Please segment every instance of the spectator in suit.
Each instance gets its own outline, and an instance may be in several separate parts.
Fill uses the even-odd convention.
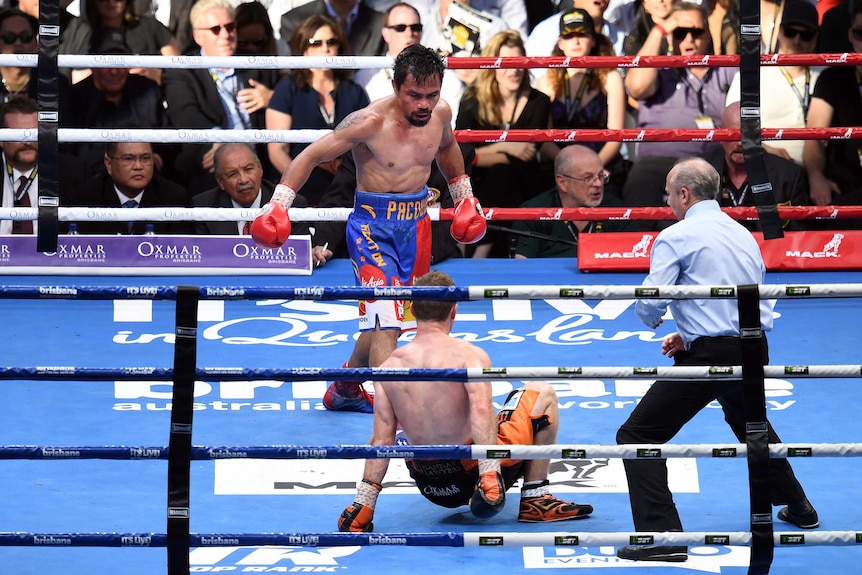
[[[383,18],[382,14],[370,8],[361,0],[315,0],[306,4],[293,9],[285,13],[281,19],[280,37],[284,40],[289,40],[302,23],[310,16],[321,15],[328,15],[334,18],[339,24],[348,38],[352,55],[374,56],[382,54],[384,50],[383,40],[381,33]]]
[[[4,173],[2,192],[2,207],[36,207],[38,203],[38,142],[0,142]],[[38,125],[37,115],[38,107],[36,102],[23,96],[16,96],[4,103],[0,109],[0,127],[16,129],[36,129]],[[31,235],[37,233],[37,222],[32,220],[0,220],[0,234],[26,234]]]
[[[751,191],[743,156],[742,141],[721,141],[721,148],[710,152],[704,157],[716,170],[720,177],[719,203],[722,207],[751,206],[756,205]],[[809,187],[806,175],[801,166],[790,160],[767,152],[764,157],[768,178],[772,185],[775,201],[778,206],[809,206]],[[722,115],[722,128],[740,129],[740,103],[737,101],[727,106]],[[784,227],[789,231],[797,231],[806,229],[805,220],[789,220],[784,222]],[[750,230],[760,230],[760,221],[738,221]]]
[[[138,128],[164,128],[168,126],[167,117],[163,109],[161,92],[156,82],[144,76],[131,74],[128,68],[95,68],[90,76],[72,86],[70,109],[72,113],[68,126],[76,128],[117,128],[134,126]],[[121,29],[99,28],[93,32],[90,54],[132,54]],[[104,144],[90,142],[70,145],[90,175],[95,176],[103,172]],[[160,152],[153,156],[158,171],[163,167],[163,154],[173,146],[164,146],[156,149]]]
[[[150,143],[113,142],[106,145],[104,160],[105,172],[71,191],[68,200],[61,204],[68,206],[97,207],[122,207],[130,209],[141,207],[190,207],[191,197],[186,189],[155,173],[152,147]],[[143,234],[146,229],[147,221],[126,222],[120,221],[83,221],[77,223],[80,234]],[[192,222],[166,222],[154,222],[155,234],[193,234]]]
[[[134,0],[135,10],[140,15],[153,17],[163,24],[171,33],[180,52],[184,53],[194,48],[194,42],[192,38],[192,28],[189,16],[191,8],[196,0]]]
[[[218,184],[216,188],[200,193],[192,198],[192,207],[245,208],[252,209],[255,215],[263,205],[271,200],[275,185],[264,179],[262,165],[253,147],[244,143],[229,143],[219,147],[214,156],[215,177]],[[249,235],[250,221],[196,221],[194,225],[195,234],[212,235]],[[293,222],[291,235],[303,235],[309,233],[308,223],[302,222]],[[301,195],[297,195],[291,207],[307,207],[307,203]]]
[[[263,128],[265,124],[265,111],[279,77],[279,70],[229,69],[167,69],[163,76],[163,89],[170,123],[177,128],[206,129],[232,129]],[[199,0],[193,7],[190,17],[194,25],[193,37],[201,48],[193,55],[212,56],[234,56],[236,49],[236,27],[233,8],[227,0]],[[175,169],[181,183],[194,194],[216,186],[213,174],[213,156],[219,144],[184,144],[175,161]],[[265,150],[262,145],[259,154],[263,154]],[[265,171],[268,162],[263,160]]]

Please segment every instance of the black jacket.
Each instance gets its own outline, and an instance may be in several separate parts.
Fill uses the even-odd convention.
[[[359,0],[357,19],[353,22],[348,38],[350,46],[349,55],[373,56],[385,54],[385,44],[382,36],[383,14],[372,9]],[[309,17],[315,15],[329,15],[324,0],[314,0],[289,11],[282,15],[280,32],[282,40],[289,45],[292,35],[302,22]]]
[[[196,195],[192,199],[192,207],[207,207],[232,208],[233,204],[229,195],[219,187],[216,187]],[[237,224],[233,221],[196,221],[194,225],[195,233],[201,235],[239,235]],[[270,201],[274,192],[274,184],[264,179],[261,184],[261,205]],[[291,235],[302,235],[309,234],[309,224],[305,222],[292,222]],[[291,207],[303,208],[308,206],[307,202],[302,195],[297,195]]]

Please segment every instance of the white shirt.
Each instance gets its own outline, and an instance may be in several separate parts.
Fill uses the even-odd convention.
[[[764,283],[765,268],[759,247],[750,232],[723,212],[715,200],[704,200],[691,205],[683,219],[662,231],[653,244],[650,260],[650,272],[643,282],[643,286],[689,285],[696,286],[721,286]],[[693,340],[705,336],[739,336],[739,322],[736,298],[710,299],[681,299],[677,300],[643,299],[637,301],[635,310],[638,317],[649,327],[656,325],[669,307],[679,334],[688,347]],[[774,302],[761,299],[760,309],[763,330],[772,330],[773,320],[772,311]]]
[[[793,79],[796,92],[791,86],[778,66],[761,66],[760,71],[761,93],[761,127],[766,128],[806,128],[805,118],[799,96],[805,98],[806,84],[805,75]],[[784,149],[796,163],[802,165],[803,140],[776,140],[764,142],[767,146]],[[740,101],[740,76],[737,71],[730,85],[726,99],[726,105]],[[808,84],[809,102],[820,74],[821,68],[810,68],[810,78]]]
[[[33,169],[22,172],[13,167],[11,178],[6,171],[6,159],[4,154],[0,154],[3,162],[4,176],[4,181],[2,197],[2,207],[14,207],[14,202],[21,175],[29,178]],[[38,170],[26,191],[30,201],[31,207],[38,207]],[[0,220],[0,235],[12,235],[13,220]],[[38,225],[37,220],[33,220],[34,235],[38,230]]]

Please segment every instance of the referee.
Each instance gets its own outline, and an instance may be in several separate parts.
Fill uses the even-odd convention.
[[[759,247],[749,231],[722,212],[716,199],[719,191],[719,175],[710,164],[698,157],[679,160],[667,175],[666,184],[667,201],[679,222],[662,231],[655,240],[651,253],[650,272],[642,285],[735,285],[764,283],[765,268]],[[678,329],[662,341],[662,353],[674,360],[675,365],[702,366],[742,364],[742,348],[736,303],[733,299],[669,300],[650,299],[637,301],[636,314],[648,326],[655,328],[662,324],[662,317],[669,307]],[[617,444],[662,444],[670,441],[681,428],[711,401],[718,400],[733,432],[741,442],[745,443],[745,423],[742,380],[655,381],[617,433]],[[668,485],[666,460],[626,460],[625,465],[635,530],[649,532],[682,531],[682,525]],[[818,514],[809,502],[788,461],[783,459],[769,459],[772,505],[786,505],[778,513],[778,518],[805,530],[819,527]],[[617,557],[633,560],[682,562],[688,559],[686,546],[626,546],[618,550]],[[760,306],[762,329],[769,332],[773,324],[772,303],[762,299]],[[769,424],[768,439],[769,443],[781,443],[780,439]],[[768,364],[768,354],[764,335],[763,365]]]

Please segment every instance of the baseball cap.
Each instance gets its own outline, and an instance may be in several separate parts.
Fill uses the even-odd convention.
[[[592,18],[585,10],[577,8],[564,13],[561,17],[559,26],[560,36],[572,33],[576,33],[594,36],[595,32],[594,22]]]
[[[806,0],[794,0],[789,2],[785,5],[782,20],[782,25],[788,25],[792,24],[815,30],[819,30],[819,20],[817,10],[814,5]]]
[[[100,27],[93,31],[90,44],[89,54],[125,54],[129,55],[133,54],[126,41],[124,32],[120,29],[105,27]]]

